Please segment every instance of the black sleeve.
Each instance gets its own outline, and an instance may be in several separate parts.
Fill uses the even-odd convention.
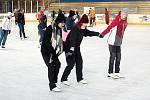
[[[18,13],[16,17],[16,22],[20,23],[21,17],[21,13]]]
[[[100,33],[98,32],[91,31],[86,29],[85,32],[84,36],[99,36]]]
[[[49,53],[55,54],[55,50],[53,49],[51,41],[52,33],[52,26],[51,25],[47,27],[43,38],[41,48],[41,52],[45,54],[51,54]]]
[[[71,20],[68,18],[66,18],[66,22],[67,30],[71,30],[71,25],[72,27],[71,23]]]
[[[73,27],[71,31],[69,33],[70,37],[69,35],[70,47],[76,47],[77,41],[77,36],[78,30],[76,26],[74,27]]]
[[[22,17],[23,23],[25,26],[25,18],[23,14]]]

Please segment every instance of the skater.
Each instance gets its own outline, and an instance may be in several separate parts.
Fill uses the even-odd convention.
[[[61,63],[60,62],[58,58],[58,57],[63,51],[63,44],[61,36],[62,32],[61,34],[62,31],[61,31],[65,24],[65,18],[63,14],[59,14],[55,21],[55,22],[53,26],[49,25],[46,29],[42,42],[41,49],[42,56],[44,61],[48,68],[48,72],[49,86],[50,90],[56,92],[60,92],[61,90],[59,86],[57,84],[57,78],[59,71]]]
[[[96,26],[96,15],[93,19],[93,26]]]
[[[75,25],[75,21],[77,16],[76,17],[75,11],[71,10],[69,11],[69,15],[66,19],[66,21],[65,26],[63,30],[63,35],[62,33],[63,37],[63,41],[66,41],[66,38],[68,34]]]
[[[100,37],[103,38],[106,34],[110,32],[110,34],[108,40],[109,50],[110,54],[109,65],[108,73],[108,77],[119,78],[121,77],[120,73],[120,69],[121,53],[121,46],[124,33],[125,30],[127,26],[127,20],[128,10],[129,9],[125,8],[121,10],[121,13],[119,13],[108,27],[101,33]],[[115,73],[114,70],[114,61],[115,63]]]
[[[69,15],[66,19],[65,27],[64,27],[62,36],[63,38],[64,43],[66,40],[66,36],[67,38],[68,34],[75,25],[75,21],[77,16],[75,13],[75,11],[71,10],[69,11]]]
[[[105,22],[108,26],[109,24],[109,10],[108,12],[107,8],[105,8]]]
[[[53,10],[51,14],[52,22],[53,22],[55,18],[56,12]]]
[[[16,22],[17,22],[19,29],[20,37],[21,41],[24,37],[25,40],[27,38],[25,34],[24,27],[25,23],[24,10],[22,9],[20,9],[18,15]],[[22,39],[22,35],[23,33],[23,37]]]
[[[2,23],[2,27],[0,35],[0,46],[3,48],[5,48],[5,44],[7,39],[8,33],[9,35],[11,31],[12,17],[12,13],[10,12],[8,12],[7,16],[3,18]]]
[[[40,23],[40,20],[44,13],[44,10],[40,10],[38,13],[37,11],[36,18]]]
[[[76,12],[72,10],[70,10],[69,15],[66,20],[66,25],[68,32],[74,27],[76,18],[78,16],[74,13]]]
[[[15,17],[15,25],[17,25],[17,22],[19,10],[18,9],[14,9],[14,16],[12,17]]]
[[[42,40],[47,26],[47,17],[44,13],[44,11],[40,11],[41,16],[39,20],[38,30],[39,40],[39,45],[38,47],[39,49],[42,43]]]
[[[90,22],[90,26],[88,27],[93,27],[93,21],[95,16],[94,9],[90,8],[89,13]]]
[[[78,10],[76,9],[78,8],[74,9],[76,16],[76,18],[75,23],[76,23],[80,20],[80,16]]]
[[[81,18],[79,22],[77,23],[76,24],[72,29],[68,35],[68,36],[65,43],[66,45],[65,53],[66,57],[67,65],[64,71],[62,76],[61,81],[63,84],[68,86],[70,85],[68,81],[68,77],[70,73],[74,66],[75,64],[76,66],[76,70],[77,82],[84,84],[87,84],[87,80],[86,82],[83,78],[82,68],[83,70],[83,62],[80,50],[80,45],[84,36],[97,36],[100,34],[97,32],[90,31],[86,28],[89,21],[87,16],[85,13]]]

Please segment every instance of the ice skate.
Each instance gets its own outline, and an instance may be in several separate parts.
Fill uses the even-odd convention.
[[[3,45],[0,47],[5,48],[5,46]]]
[[[84,84],[88,84],[88,82],[84,80],[80,80],[82,81],[79,81],[79,83]]]
[[[109,76],[108,77],[115,79],[119,79],[120,78],[112,73],[107,75]]]
[[[57,88],[61,89],[61,86],[56,83]]]
[[[52,89],[52,91],[57,92],[61,92],[62,90],[60,88],[56,87]]]
[[[125,78],[125,76],[124,76],[119,73],[114,73],[114,75],[120,78]]]
[[[70,86],[70,83],[67,81],[62,81],[62,84],[68,86]]]

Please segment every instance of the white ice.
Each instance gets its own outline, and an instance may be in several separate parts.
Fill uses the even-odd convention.
[[[11,34],[9,35],[7,40],[5,49],[0,48],[0,100],[150,100],[150,54],[150,26],[128,26],[125,33],[122,48],[121,73],[127,78],[114,80],[107,78],[108,62],[109,58],[109,54],[107,42],[107,36],[102,39],[97,37],[85,37],[82,43],[81,47],[81,51],[83,59],[83,68],[84,78],[88,81],[88,85],[82,85],[77,83],[76,80],[75,67],[72,71],[69,77],[69,81],[72,85],[70,87],[61,85],[60,78],[66,65],[64,54],[60,55],[61,66],[60,70],[58,83],[62,86],[62,92],[58,93],[50,92],[48,85],[47,68],[43,61],[40,51],[38,46],[37,23],[26,23],[25,28],[26,33],[29,38],[25,40],[20,40],[18,26],[13,25]],[[101,32],[107,26],[103,25],[99,25],[96,27],[90,29],[95,30]]]

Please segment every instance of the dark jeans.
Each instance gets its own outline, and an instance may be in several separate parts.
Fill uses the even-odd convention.
[[[93,26],[93,22],[94,18],[90,17],[90,26]]]
[[[56,84],[54,83],[57,83],[58,75],[61,63],[60,62],[57,55],[53,55],[53,62],[51,63],[49,63],[50,59],[50,56],[48,55],[42,54],[44,61],[48,68],[48,74],[49,84],[50,90],[51,90],[56,87]]]
[[[109,62],[109,66],[108,73],[113,73],[114,63],[115,61],[115,73],[119,73],[120,69],[119,65],[120,67],[121,55],[121,47],[119,46],[115,46],[109,45],[110,57]]]
[[[40,27],[40,23],[38,26],[38,34],[40,38],[39,39],[39,43],[43,43],[42,42],[44,35],[44,30]]]
[[[20,23],[18,23],[19,28],[20,38],[22,38],[22,35],[23,33],[23,37],[26,38],[24,30],[24,24]]]
[[[67,79],[70,73],[74,66],[75,64],[76,66],[76,72],[77,80],[78,82],[82,80],[83,78],[82,79],[83,75],[82,71],[83,67],[83,62],[80,50],[80,47],[76,48],[75,49],[74,54],[70,56],[66,56],[67,65],[62,76],[61,81],[62,82],[63,81],[67,81]]]
[[[9,31],[10,30],[1,30],[0,39],[0,46],[2,42],[2,45],[5,45]]]

